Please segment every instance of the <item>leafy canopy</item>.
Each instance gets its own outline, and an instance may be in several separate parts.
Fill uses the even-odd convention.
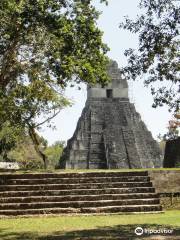
[[[18,162],[19,165],[21,169],[38,169],[43,168],[43,164],[41,159],[35,150],[31,139],[27,134],[25,134],[21,136],[16,143],[16,147],[12,149],[8,152],[8,156],[7,154],[9,160],[14,162]],[[41,144],[41,148],[46,148],[47,146],[47,141],[43,138],[39,136],[38,137],[40,140]]]
[[[139,46],[137,51],[130,49],[125,52],[125,54],[128,58],[128,66],[124,68],[124,73],[130,78],[135,79],[139,76],[144,76],[145,80],[144,82],[146,86],[150,86],[152,94],[154,97],[154,102],[153,107],[168,105],[170,110],[178,111],[180,102],[180,1],[170,0],[141,0],[139,6],[144,12],[134,21],[126,17],[125,22],[120,24],[120,27],[130,31],[132,33],[138,33],[139,37]]]
[[[16,83],[23,84],[25,75],[30,82],[36,80],[43,81],[50,84],[59,84],[61,87],[66,86],[67,82],[73,79],[77,81],[81,80],[87,82],[98,82],[103,83],[107,81],[105,70],[105,64],[108,60],[104,55],[107,51],[107,47],[103,44],[101,39],[102,35],[101,31],[96,27],[96,21],[99,15],[93,6],[87,1],[41,0],[37,1],[29,0],[2,0],[0,3],[0,16],[1,20],[0,25],[0,71],[0,82],[2,87],[10,87]]]
[[[24,128],[38,129],[43,123],[48,122],[59,113],[62,108],[70,104],[68,100],[63,95],[63,90],[69,81],[92,83],[96,83],[105,84],[108,80],[106,72],[106,65],[109,61],[105,55],[108,49],[106,45],[102,43],[102,32],[98,29],[96,24],[99,14],[89,1],[74,0],[1,0],[0,3],[0,98],[0,131],[2,131],[3,125],[6,121],[8,126],[13,127],[20,126]],[[43,122],[38,120],[43,118]]]
[[[48,166],[52,168],[53,168],[59,165],[59,160],[62,154],[65,144],[65,142],[63,141],[56,141],[55,143],[49,146],[45,149],[45,153],[48,157]]]

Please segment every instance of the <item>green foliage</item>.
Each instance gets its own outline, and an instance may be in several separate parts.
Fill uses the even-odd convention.
[[[131,49],[127,50],[125,54],[128,58],[128,66],[123,69],[128,78],[136,79],[139,76],[145,76],[145,85],[151,87],[151,91],[154,98],[154,102],[153,107],[168,105],[170,110],[178,111],[180,102],[180,85],[179,87],[180,79],[180,37],[179,39],[180,31],[180,2],[171,0],[141,0],[139,6],[144,12],[134,21],[127,17],[124,23],[120,23],[120,27],[130,31],[132,33],[139,33],[139,46],[138,51]]]
[[[1,69],[1,86],[3,87],[15,85],[15,83],[24,86],[24,90],[21,94],[26,94],[26,89],[24,85],[24,77],[28,77],[30,83],[35,82],[40,85],[40,91],[43,86],[43,82],[51,85],[58,84],[62,87],[66,86],[68,81],[73,79],[78,82],[81,80],[87,82],[98,82],[102,83],[107,82],[107,76],[105,70],[105,66],[107,59],[104,55],[107,51],[107,47],[103,44],[101,39],[102,35],[101,31],[97,28],[96,23],[99,14],[91,4],[86,1],[61,1],[57,0],[53,1],[48,0],[32,1],[20,0],[22,1],[8,0],[3,0],[0,4],[0,19],[1,17],[0,30],[1,35],[0,42],[0,55],[1,59],[0,63]],[[45,90],[48,90],[47,85],[45,85]]]
[[[33,143],[31,139],[28,135],[24,135],[18,138],[15,146],[12,150],[8,152],[7,156],[9,161],[15,161],[19,163],[20,167],[20,168],[25,169],[31,170],[36,169],[42,169],[43,167],[43,163],[41,158],[36,151],[34,147]],[[44,137],[37,135],[38,139],[40,143],[40,150],[47,156],[48,160],[48,168],[54,169],[56,165],[57,165],[63,150],[65,142],[61,141],[57,141],[53,144],[49,146],[47,140],[43,138]]]
[[[16,143],[16,147],[8,153],[8,158],[19,163],[21,169],[38,169],[43,168],[43,164],[40,157],[39,156],[36,152],[34,148],[33,144],[31,140],[28,136],[24,136],[17,142]]]
[[[24,135],[22,128],[19,126],[13,127],[8,123],[10,122],[6,122],[2,124],[2,129],[0,131],[0,161],[10,161],[12,160],[8,158],[8,151],[9,151],[14,148],[15,148],[17,140],[18,142],[20,138],[20,136]]]
[[[169,131],[163,135],[163,138],[162,138],[164,141],[177,139],[179,136],[179,130],[177,129],[169,129]]]
[[[177,163],[176,164],[176,168],[180,168],[180,162],[179,162]]]
[[[58,165],[60,157],[61,157],[65,143],[66,142],[60,141],[56,141],[55,143],[50,146],[47,147],[44,152],[48,158],[48,167],[55,168],[57,164]]]
[[[96,24],[99,14],[90,3],[90,1],[53,0],[41,0],[37,1],[29,0],[1,0],[0,3],[0,98],[0,131],[2,131],[4,122],[9,124],[12,129],[19,125],[25,132],[29,129],[37,129],[43,124],[47,123],[51,127],[50,120],[59,113],[62,108],[71,104],[63,95],[63,90],[69,81],[92,83],[98,82],[104,85],[108,80],[106,72],[106,67],[108,60],[105,54],[108,49],[106,45],[102,43],[102,32],[98,29]]]

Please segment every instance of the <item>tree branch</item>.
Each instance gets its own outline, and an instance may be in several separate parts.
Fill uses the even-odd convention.
[[[36,128],[51,120],[60,113],[61,109],[58,111],[56,113],[54,109],[54,113],[53,116],[52,116],[48,118],[42,122],[36,125],[35,124],[35,128]]]

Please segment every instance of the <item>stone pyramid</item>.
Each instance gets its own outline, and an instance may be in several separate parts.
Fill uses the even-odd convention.
[[[140,114],[136,112],[134,104],[130,103],[128,96],[128,85],[126,80],[122,79],[120,71],[116,62],[112,61],[108,69],[108,72],[112,80],[110,84],[103,88],[99,85],[93,86],[88,86],[87,91],[87,99],[86,104],[78,121],[76,129],[72,138],[68,140],[67,145],[64,151],[62,159],[60,161],[60,168],[79,169],[115,169],[124,168],[128,169],[139,168],[152,168],[161,167],[162,163],[160,150],[157,143],[153,138],[151,133],[147,128],[145,124],[141,119]]]

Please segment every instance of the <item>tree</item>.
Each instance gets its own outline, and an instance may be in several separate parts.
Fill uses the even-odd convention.
[[[24,133],[21,127],[20,126],[16,126],[16,128],[11,127],[9,123],[7,122],[5,122],[2,127],[2,130],[0,132],[0,161],[10,161],[12,160],[8,157],[8,153],[11,149],[15,148],[17,142],[19,141],[20,137],[20,135],[22,139],[24,137]]]
[[[2,0],[0,4],[0,16],[1,20],[0,25],[0,60],[0,84],[3,90],[16,84],[23,84],[25,75],[30,83],[36,80],[42,81],[52,87],[54,84],[58,84],[62,87],[66,86],[68,81],[73,79],[79,83],[79,79],[85,82],[98,82],[102,83],[106,82],[105,64],[108,60],[104,55],[107,51],[107,47],[103,44],[101,39],[102,35],[101,31],[97,28],[96,23],[99,14],[91,4],[87,1],[75,0],[77,1],[65,0],[41,0],[37,1],[29,0]]]
[[[43,168],[43,164],[41,158],[34,147],[34,145],[30,137],[26,134],[26,135],[19,137],[14,148],[9,151],[8,151],[7,155],[8,161],[14,161],[19,163],[21,169],[39,169]],[[66,142],[61,141],[57,141],[53,144],[49,146],[47,140],[37,135],[37,138],[40,143],[39,147],[44,154],[47,158],[48,160],[47,165],[48,163],[48,168],[52,168],[54,169],[59,162],[60,157],[62,153],[65,143]]]
[[[41,143],[38,138],[36,129],[38,130],[43,124],[47,123],[51,126],[49,122],[54,117],[59,113],[61,109],[69,104],[68,100],[67,100],[61,95],[56,94],[53,89],[47,88],[41,84],[39,86],[37,82],[35,82],[27,86],[16,87],[11,89],[6,97],[2,97],[0,101],[1,102],[0,109],[1,116],[0,123],[0,141],[6,149],[12,149],[9,147],[14,147],[15,141],[19,133],[20,135],[19,128],[23,132],[28,133],[32,140],[36,151],[42,159],[44,163],[45,169],[47,165],[47,161],[46,157],[39,147]],[[11,138],[4,129],[4,128],[7,124],[11,134]]]
[[[44,150],[46,151],[44,151],[48,158],[48,166],[53,167],[53,168],[57,166],[59,164],[59,160],[62,154],[65,144],[65,142],[61,141],[56,141],[55,143],[50,146],[49,146]]]
[[[108,60],[105,55],[108,49],[106,45],[102,43],[102,32],[97,28],[96,21],[99,15],[89,1],[78,0],[74,1],[68,0],[41,0],[37,1],[31,0],[2,0],[0,3],[0,99],[0,132],[3,131],[3,124],[8,123],[14,130],[18,125],[27,132],[28,131],[34,143],[36,150],[43,159],[45,164],[45,158],[39,148],[39,144],[36,137],[36,132],[44,123],[49,123],[51,119],[59,113],[62,108],[70,104],[68,100],[63,95],[63,90],[67,86],[68,82],[73,81],[77,83],[81,81],[88,83],[96,83],[105,84],[108,80],[106,72],[106,67]]]
[[[16,143],[16,146],[8,152],[8,159],[10,159],[12,161],[18,162],[19,165],[21,169],[30,169],[28,170],[35,169],[42,169],[43,167],[43,163],[41,158],[35,149],[32,141],[30,137],[26,134],[26,135],[20,137]],[[43,148],[47,147],[47,141],[41,137],[38,136],[39,140],[41,143],[40,149],[41,148],[45,149]]]
[[[177,113],[173,115],[172,119],[169,121],[168,128],[168,133],[163,136],[163,138],[165,141],[170,140],[171,140],[175,139],[179,137],[179,133],[180,121],[180,112],[177,112]]]
[[[134,21],[126,17],[125,22],[120,24],[121,28],[128,30],[132,33],[138,33],[139,37],[139,43],[138,52],[132,49],[126,50],[125,54],[128,58],[128,65],[122,70],[127,77],[135,80],[139,76],[144,76],[145,78],[144,84],[151,87],[151,92],[154,97],[153,107],[168,105],[169,110],[178,111],[180,102],[180,25],[180,1],[172,0],[141,0],[139,6],[144,12]]]

